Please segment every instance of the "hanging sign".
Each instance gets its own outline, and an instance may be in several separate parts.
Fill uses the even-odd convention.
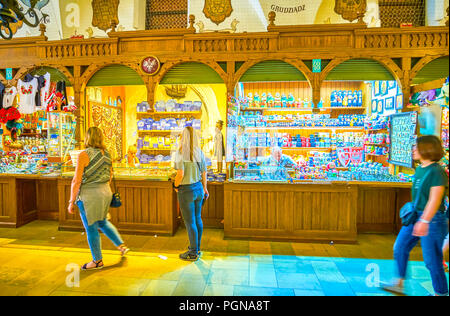
[[[6,71],[6,80],[12,80],[13,78],[13,73],[12,68],[7,68]]]
[[[313,59],[312,66],[313,73],[319,73],[323,70],[322,69],[321,59]]]

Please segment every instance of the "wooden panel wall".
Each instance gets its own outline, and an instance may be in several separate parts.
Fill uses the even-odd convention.
[[[17,208],[16,189],[16,181],[14,177],[0,177],[0,227],[16,227],[17,221]]]
[[[178,227],[176,216],[174,195],[172,187],[169,182],[128,181],[117,180],[117,187],[121,196],[123,205],[119,208],[110,210],[111,221],[118,229],[121,233],[146,234],[173,235],[176,231]],[[60,205],[59,221],[61,230],[79,230],[83,228],[78,212],[74,215],[67,214],[68,203],[70,196],[70,180],[64,179],[58,181],[58,186]]]
[[[56,179],[52,180],[36,180],[36,193],[38,216],[38,220],[58,220],[59,212],[58,190],[57,181]]]
[[[256,184],[225,184],[225,238],[244,238],[268,240],[315,241],[356,242],[356,207],[357,191],[356,187],[333,185],[320,185]]]
[[[16,179],[16,188],[17,210],[17,228],[37,219],[38,217],[36,197],[36,180],[32,179]]]
[[[287,97],[291,92],[297,101],[299,98],[302,100],[308,99],[310,102],[312,99],[312,89],[308,82],[257,82],[253,83],[244,83],[244,90],[246,97],[251,92],[254,96],[256,92],[260,96],[265,92],[267,96],[269,92],[275,97],[276,93],[285,94]]]
[[[224,184],[220,183],[208,183],[208,190],[210,194],[209,198],[205,204],[202,209],[202,217],[203,223],[205,227],[214,228],[223,228],[224,212]]]

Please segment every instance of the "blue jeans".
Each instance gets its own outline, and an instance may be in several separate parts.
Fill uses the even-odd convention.
[[[394,247],[394,258],[396,262],[399,277],[405,279],[406,277],[407,265],[410,253],[420,239],[424,262],[431,275],[432,283],[434,290],[437,295],[449,295],[448,286],[446,277],[442,262],[443,260],[442,246],[446,235],[448,231],[447,219],[445,214],[438,212],[429,225],[429,232],[427,236],[423,237],[412,236],[414,225],[407,226],[402,228],[396,240]],[[423,213],[419,212],[419,218]]]
[[[85,211],[83,202],[78,200],[77,205],[80,211],[80,216],[86,231],[88,243],[94,260],[97,261],[102,260],[101,243],[101,238],[98,230],[100,229],[114,244],[117,247],[121,246],[124,243],[122,239],[114,225],[107,220],[98,221],[93,224],[89,227]]]
[[[198,253],[200,250],[201,240],[203,232],[203,224],[201,216],[202,205],[204,197],[203,183],[199,182],[191,185],[180,186],[178,193],[178,199],[180,206],[181,211],[188,234],[189,238],[190,244],[189,250]]]

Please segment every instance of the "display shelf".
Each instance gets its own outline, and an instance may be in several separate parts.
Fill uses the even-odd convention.
[[[317,150],[330,150],[333,148],[329,147],[279,147],[283,150],[312,150],[310,151]],[[276,147],[278,146],[250,146],[247,148],[252,148],[263,149]]]
[[[389,154],[381,155],[375,154],[365,153],[366,156],[381,157],[385,157]]]
[[[167,149],[163,149],[160,148],[156,149],[140,149],[141,152],[168,152],[176,150],[174,149],[170,149],[172,148]]]
[[[137,115],[139,118],[155,116],[201,116],[202,114],[202,112],[196,111],[194,112],[138,112]]]
[[[375,129],[365,130],[368,132],[383,132],[381,131],[387,132],[389,131],[388,128],[384,128],[382,129]]]
[[[365,143],[365,145],[370,146],[376,146],[389,147],[389,144],[381,144],[369,143]]]
[[[349,131],[362,131],[365,129],[362,127],[246,127],[246,130],[330,130]]]
[[[366,110],[365,107],[332,107],[329,109],[334,110],[364,110],[364,111]]]
[[[169,134],[173,133],[177,134],[183,132],[180,130],[151,130],[147,131],[138,131],[138,134],[147,134],[164,133]]]

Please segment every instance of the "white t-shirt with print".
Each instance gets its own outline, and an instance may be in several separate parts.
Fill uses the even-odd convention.
[[[24,82],[19,79],[18,82],[18,86],[17,86],[20,99],[19,104],[19,112],[22,114],[33,114],[36,110],[36,102],[35,98],[37,91],[38,86],[38,82],[37,78],[35,78],[29,82]]]
[[[44,76],[45,80],[45,84],[43,88],[42,87],[40,91],[41,93],[41,105],[43,109],[46,109],[49,101],[50,93],[51,75],[48,73],[47,72]]]
[[[13,105],[14,101],[15,98],[17,94],[17,90],[16,87],[12,87],[10,88],[6,88],[4,93],[3,100],[3,106],[5,109],[10,107]]]

